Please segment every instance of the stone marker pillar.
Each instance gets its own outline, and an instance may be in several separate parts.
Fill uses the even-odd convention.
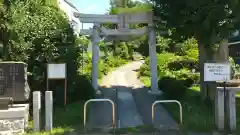
[[[151,83],[151,91],[148,91],[152,94],[161,94],[161,91],[159,91],[158,86],[158,79],[157,68],[157,64],[156,47],[156,34],[154,28],[154,26],[153,25],[149,25],[149,47],[150,63],[150,67]]]
[[[46,91],[45,94],[45,129],[46,131],[50,131],[52,130],[53,120],[52,122],[53,117],[52,119],[53,111],[53,102],[52,91]]]
[[[40,91],[37,91],[33,92],[33,129],[35,132],[39,132],[40,130],[40,122],[41,124],[40,120],[41,120],[40,116],[41,112],[41,95]]]
[[[92,42],[92,85],[94,89],[95,89],[97,94],[100,94],[100,91],[98,89],[98,69],[99,53],[99,48],[100,36],[99,27],[100,29],[100,24],[96,24],[95,22],[93,29]]]
[[[223,114],[225,114],[224,105],[224,91],[222,87],[218,87],[216,92],[215,99],[215,121],[216,125],[219,130],[224,130],[224,119],[225,115]]]
[[[227,90],[226,100],[227,102],[226,101],[227,112],[228,124],[229,128],[231,131],[235,131],[236,129],[236,102],[235,91],[231,90]]]

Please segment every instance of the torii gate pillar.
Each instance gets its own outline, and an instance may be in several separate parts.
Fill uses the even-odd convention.
[[[151,83],[151,91],[150,89],[149,94],[158,95],[162,94],[162,93],[158,88],[158,81],[157,64],[156,47],[156,35],[153,23],[148,25],[149,29],[149,47],[150,63],[150,67]]]
[[[95,23],[93,27],[92,42],[92,85],[95,90],[96,90],[96,94],[101,94],[100,90],[98,88],[98,70],[99,54],[99,48],[100,36],[100,32],[99,30],[100,24]]]

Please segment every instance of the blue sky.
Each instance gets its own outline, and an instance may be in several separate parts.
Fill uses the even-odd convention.
[[[81,13],[98,14],[102,14],[106,13],[109,8],[110,5],[108,4],[110,3],[109,0],[69,0],[69,2],[70,2],[76,6],[79,10]],[[87,28],[92,27],[92,24],[84,24],[84,28]]]

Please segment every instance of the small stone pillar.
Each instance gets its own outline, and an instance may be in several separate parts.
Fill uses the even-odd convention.
[[[236,102],[235,91],[230,89],[228,91],[227,89],[226,101],[227,115],[227,119],[229,128],[231,131],[235,131],[236,129]]]
[[[50,131],[52,130],[53,120],[52,116],[53,114],[53,102],[52,91],[46,91],[45,94],[45,129],[46,131]]]
[[[99,53],[99,48],[100,36],[99,27],[100,29],[100,24],[96,24],[95,22],[93,29],[92,42],[92,85],[94,89],[95,89],[97,93],[99,93],[98,86],[98,69]]]
[[[37,91],[33,92],[33,129],[35,132],[39,132],[40,131],[40,127],[41,121],[40,123],[41,117],[41,95],[40,91]]]
[[[217,129],[222,130],[224,130],[224,119],[225,115],[224,104],[224,91],[222,87],[217,87],[217,89],[215,97],[215,121],[217,128]]]
[[[227,121],[229,128],[231,131],[235,131],[236,129],[236,102],[235,91],[236,91],[240,90],[240,88],[236,87],[226,87],[226,96],[224,100],[224,88],[222,87],[217,87],[217,89],[215,99],[215,116],[217,128],[220,130],[223,130],[225,121],[224,123],[225,114],[227,117]],[[226,113],[224,107],[224,106],[226,100]]]

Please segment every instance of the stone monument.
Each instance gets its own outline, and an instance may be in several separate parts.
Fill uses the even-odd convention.
[[[27,69],[26,65],[22,62],[0,62],[0,135],[10,134],[14,134],[23,133],[25,128],[28,126],[28,122],[29,106],[28,104],[16,104],[17,102],[21,102],[28,101],[30,92],[30,89],[27,82]]]

